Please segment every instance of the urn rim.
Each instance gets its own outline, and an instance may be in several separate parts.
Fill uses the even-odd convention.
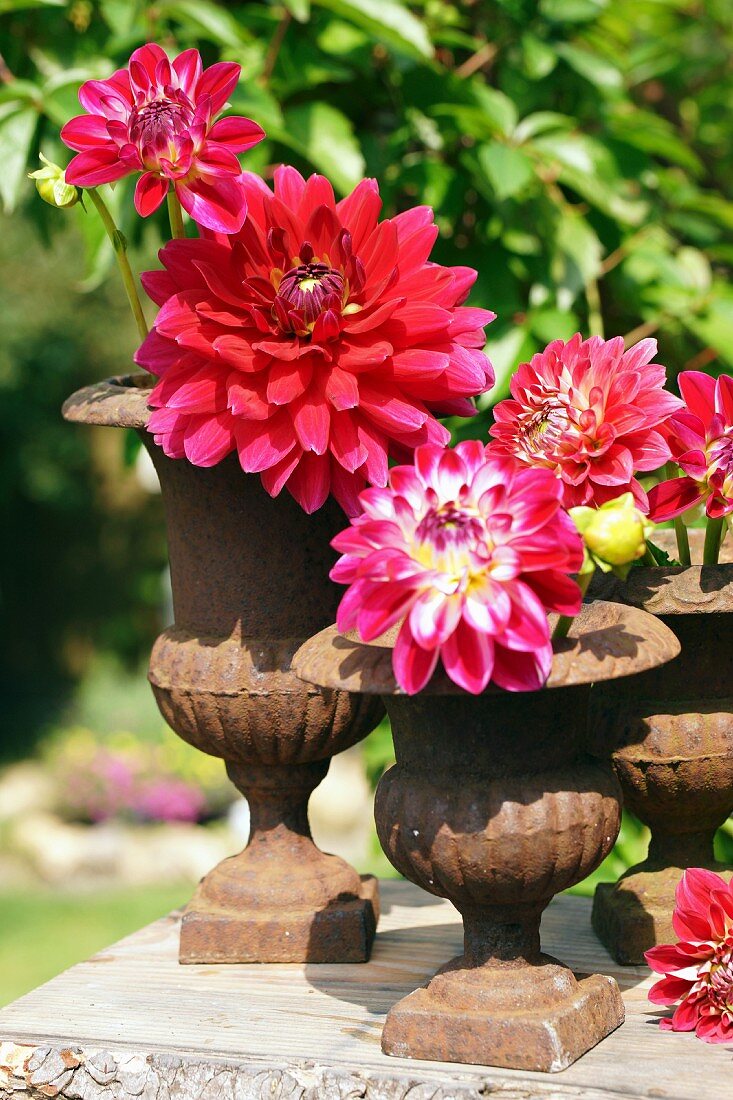
[[[141,372],[110,377],[82,388],[71,395],[62,405],[62,416],[66,421],[94,425],[143,429],[147,428],[151,412],[148,402],[152,390],[151,377]]]
[[[566,638],[555,642],[552,670],[543,690],[584,685],[620,678],[658,667],[680,655],[680,645],[673,632],[662,622],[643,610],[618,603],[596,600],[585,604]],[[316,634],[301,646],[293,658],[293,669],[300,678],[322,687],[387,696],[404,695],[394,676],[391,659],[392,649],[387,636],[365,644],[352,634],[340,634],[335,624]],[[420,695],[441,695],[470,696],[451,681],[440,667]],[[479,697],[510,694],[492,684]]]

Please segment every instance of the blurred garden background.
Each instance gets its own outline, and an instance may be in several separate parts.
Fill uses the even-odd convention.
[[[0,0],[0,494],[4,535],[0,546],[0,1004],[187,898],[195,878],[247,839],[247,816],[219,762],[191,750],[163,728],[144,677],[151,641],[169,620],[164,530],[154,474],[124,432],[66,426],[58,414],[64,398],[78,386],[127,369],[137,340],[99,222],[80,207],[61,212],[42,204],[28,178],[41,153],[63,165],[71,158],[56,137],[60,126],[77,111],[76,88],[88,77],[105,78],[145,41],[157,41],[174,53],[195,45],[209,64],[220,58],[241,63],[244,75],[231,107],[263,125],[269,138],[246,156],[246,167],[268,176],[282,160],[325,173],[344,194],[365,174],[379,177],[387,214],[423,202],[435,207],[441,232],[434,258],[479,269],[473,301],[497,311],[488,346],[499,380],[474,422],[456,425],[457,435],[485,435],[493,401],[506,395],[510,371],[549,340],[581,331],[638,338],[655,335],[672,380],[681,369],[733,369],[733,146],[733,23],[730,0],[283,0],[247,4],[186,0]],[[339,761],[315,799],[316,838],[364,868],[387,872],[370,829],[370,789],[389,760],[389,731],[384,728]],[[134,220],[129,178],[110,194],[138,270],[154,265],[165,222]],[[644,833],[630,819],[601,874],[610,879],[644,853]],[[723,830],[719,849],[733,857],[733,842]]]

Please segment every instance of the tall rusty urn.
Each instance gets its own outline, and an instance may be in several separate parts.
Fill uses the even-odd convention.
[[[592,760],[587,753],[587,705],[591,682],[625,676],[671,659],[679,651],[675,638],[663,624],[642,612],[608,604],[586,605],[569,638],[558,643],[548,687],[533,693],[510,693],[491,688],[476,698],[461,691],[439,672],[419,696],[401,695],[393,677],[389,641],[363,644],[329,629],[302,647],[293,665],[305,680],[335,689],[382,694],[392,725],[397,763],[381,779],[376,796],[376,827],[387,857],[401,873],[431,894],[449,898],[463,916],[465,952],[445,965],[428,984],[397,1003],[387,1015],[381,1047],[389,1055],[541,1071],[562,1070],[620,1025],[625,1015],[616,981],[601,975],[576,977],[564,964],[540,951],[540,915],[556,893],[577,883],[595,869],[614,845],[620,822],[620,791],[609,761]]]
[[[685,867],[698,866],[729,874],[733,869],[715,861],[713,847],[715,833],[733,811],[733,564],[711,566],[635,568],[625,583],[605,576],[594,589],[600,596],[647,610],[671,627],[681,642],[681,655],[668,666],[647,672],[624,685],[608,683],[593,689],[592,698],[593,723],[601,746],[614,745],[613,760],[627,807],[652,830],[647,859],[624,874],[617,883],[598,886],[594,902],[593,927],[602,941],[621,964],[642,964],[647,948],[677,940],[671,924],[676,886]]]
[[[165,456],[146,431],[148,392],[127,379],[114,379],[77,392],[63,406],[66,420],[137,429],[156,466],[165,506],[175,621],[154,643],[148,676],[164,718],[183,739],[205,752],[224,758],[230,778],[248,800],[251,817],[251,839],[242,853],[221,863],[203,879],[182,918],[180,962],[355,962],[368,960],[378,917],[377,880],[361,876],[341,858],[320,852],[311,839],[307,810],[309,796],[327,773],[331,756],[362,739],[378,722],[383,711],[379,701],[337,690],[308,687],[291,671],[292,656],[304,640],[333,620],[340,593],[327,577],[334,558],[329,540],[346,521],[335,505],[308,517],[288,494],[271,500],[256,476],[243,474],[235,455],[206,470]]]

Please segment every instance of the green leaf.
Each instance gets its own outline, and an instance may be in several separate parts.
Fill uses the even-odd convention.
[[[522,36],[521,43],[525,71],[531,80],[541,80],[553,71],[557,63],[558,58],[556,48],[531,33],[527,32]]]
[[[311,9],[310,0],[283,0],[284,5],[297,22],[303,23],[307,23],[310,18]]]
[[[522,150],[497,142],[493,142],[479,148],[477,156],[480,166],[487,176],[497,197],[500,201],[517,195],[522,192],[534,177],[532,162]]]
[[[337,190],[343,193],[352,190],[365,174],[365,161],[349,119],[336,108],[326,102],[311,102],[286,109],[284,130],[271,134],[308,159],[314,167],[329,177]]]
[[[66,4],[66,0],[0,0],[0,14],[42,7],[64,7]]]
[[[600,271],[603,248],[597,235],[582,215],[564,212],[558,220],[555,244],[555,253],[552,264],[552,279],[558,289],[558,296],[561,300],[563,291],[572,301],[589,283],[597,278]]]
[[[471,88],[473,97],[481,111],[495,126],[504,136],[511,136],[518,121],[518,111],[512,100],[502,92],[479,82],[474,81]]]
[[[378,42],[388,45],[405,54],[421,59],[432,59],[434,50],[425,24],[398,0],[315,0],[319,5],[328,9],[341,18],[347,19],[368,31]]]
[[[596,51],[591,52],[567,43],[561,43],[556,46],[557,54],[581,76],[596,86],[602,88],[617,89],[623,86],[623,78],[619,69]]]
[[[12,109],[0,119],[0,161],[2,168],[0,175],[0,197],[6,214],[12,213],[16,206],[25,182],[25,172],[39,118],[37,111],[30,108]]]
[[[202,36],[222,46],[237,47],[250,41],[252,36],[245,30],[241,22],[222,7],[207,0],[168,0],[155,6],[157,13],[178,20],[198,32]]]
[[[541,15],[553,22],[564,22],[577,23],[595,20],[608,5],[609,0],[541,0],[539,7]]]
[[[528,115],[519,122],[514,130],[513,137],[517,143],[521,144],[537,135],[548,132],[572,129],[575,125],[575,121],[568,116],[556,112],[540,111]]]
[[[540,342],[545,344],[557,339],[568,340],[578,329],[578,322],[576,316],[572,313],[555,309],[543,309],[530,313],[528,319],[529,326],[533,335],[537,337]]]

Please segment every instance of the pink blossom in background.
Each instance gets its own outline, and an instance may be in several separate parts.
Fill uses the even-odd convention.
[[[625,351],[621,336],[605,341],[597,335],[584,341],[578,333],[567,344],[558,339],[519,368],[511,380],[511,398],[495,405],[492,450],[525,466],[550,469],[562,482],[564,506],[600,505],[630,490],[643,511],[648,509],[647,497],[633,474],[655,470],[670,458],[670,449],[660,429],[668,418],[682,407],[680,400],[665,390],[666,368],[652,362],[657,350],[656,340],[644,340]]]
[[[547,611],[576,615],[581,605],[580,589],[570,575],[583,565],[583,544],[572,521],[562,508],[562,483],[548,470],[519,467],[493,455],[478,441],[466,441],[452,450],[429,444],[416,450],[415,465],[391,468],[387,488],[369,488],[359,496],[364,512],[332,541],[343,555],[330,574],[335,581],[349,585],[338,611],[338,627],[343,632],[356,629],[364,641],[372,640],[400,622],[392,663],[399,686],[411,695],[426,685],[440,659],[450,679],[471,693],[481,692],[490,681],[511,691],[538,689],[545,683],[553,660]]]
[[[67,183],[91,188],[138,172],[142,173],[136,185],[135,203],[138,213],[145,218],[162,204],[171,185],[185,210],[201,225],[224,234],[239,230],[246,215],[246,192],[241,180],[241,166],[236,154],[252,147],[265,136],[262,129],[248,118],[229,116],[215,121],[239,79],[240,65],[221,61],[204,70],[199,52],[187,49],[171,62],[160,46],[150,43],[133,52],[127,69],[120,69],[107,80],[89,80],[80,88],[79,99],[87,114],[73,118],[61,130],[62,141],[78,152],[64,172]]]
[[[184,781],[170,777],[148,782],[143,784],[135,800],[135,811],[143,820],[174,822],[195,823],[203,817],[206,807],[206,798],[201,790]]]
[[[677,944],[656,946],[644,954],[651,969],[665,976],[650,989],[649,999],[654,1005],[677,1006],[672,1016],[660,1019],[660,1026],[663,1030],[696,1032],[698,1038],[710,1043],[733,1043],[733,885],[714,873],[705,869],[691,868],[684,872],[676,891],[676,904],[672,924],[679,940]]]
[[[704,504],[707,516],[714,519],[733,514],[733,378],[721,375],[717,380],[701,372],[689,371],[680,373],[677,380],[686,406],[667,423],[665,432],[674,460],[680,467],[684,476],[663,482],[649,491],[650,517],[656,522],[672,519],[691,508]]]
[[[379,222],[381,202],[376,181],[364,179],[349,196],[337,202],[328,179],[314,174],[307,181],[291,166],[276,170],[273,191],[258,177],[244,173],[250,215],[237,236],[171,241],[160,254],[165,270],[146,273],[142,281],[150,297],[161,307],[152,332],[139,350],[135,361],[161,379],[152,392],[150,430],[167,455],[210,467],[235,450],[244,471],[260,474],[265,489],[274,497],[285,487],[308,513],[319,509],[331,492],[350,515],[358,509],[358,494],[367,484],[386,485],[389,457],[406,460],[421,443],[445,443],[450,435],[435,416],[474,413],[471,398],[493,385],[493,370],[484,353],[484,327],[495,316],[487,310],[462,306],[477,273],[469,268],[441,266],[428,260],[438,232],[431,208],[419,207]]]

